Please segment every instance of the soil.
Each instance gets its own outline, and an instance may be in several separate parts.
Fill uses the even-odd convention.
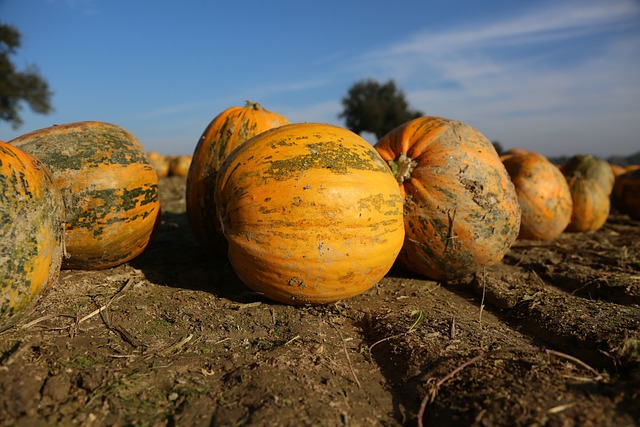
[[[115,268],[99,271],[63,270],[55,287],[16,325],[0,335],[0,425],[167,426],[402,426],[406,425],[477,426],[632,426],[640,421],[640,224],[614,211],[605,226],[592,234],[565,233],[553,242],[517,241],[501,263],[457,283],[439,283],[394,270],[371,290],[357,297],[326,306],[293,307],[265,300],[242,285],[229,264],[204,251],[192,237],[185,211],[183,178],[173,177],[160,181],[163,220],[155,240],[138,259]]]

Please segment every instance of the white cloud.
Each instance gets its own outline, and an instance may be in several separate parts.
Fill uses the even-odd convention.
[[[98,13],[98,9],[95,3],[95,0],[47,0],[51,3],[61,3],[65,5],[69,8],[74,11],[79,11],[87,15],[95,15]]]
[[[608,150],[629,154],[639,149],[637,134],[640,129],[640,34],[637,29],[640,4],[634,1],[614,0],[613,1],[563,2],[525,11],[522,15],[502,18],[478,25],[446,29],[441,31],[423,31],[385,48],[369,52],[357,60],[354,67],[374,73],[374,78],[393,78],[406,93],[411,105],[427,113],[458,119],[476,126],[491,138],[503,140],[506,146],[520,146],[555,154],[576,152],[588,147],[606,155]],[[571,45],[562,43],[594,35],[599,36],[599,50],[571,51]],[[573,57],[568,61],[558,61],[559,49],[565,49]],[[625,37],[603,37],[614,31],[626,31]],[[609,134],[609,142],[598,147],[593,141],[605,139]]]
[[[482,25],[466,25],[436,33],[427,31],[418,33],[410,39],[393,45],[385,49],[369,53],[365,57],[386,59],[395,55],[442,54],[452,50],[468,50],[499,45],[518,45],[563,39],[596,33],[618,27],[637,24],[637,18],[640,11],[640,5],[632,0],[612,0],[608,1],[560,2],[550,7],[545,5],[540,9],[533,9],[523,15],[492,22],[487,22]]]

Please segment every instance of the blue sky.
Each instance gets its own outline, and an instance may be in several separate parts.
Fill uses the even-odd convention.
[[[13,60],[19,68],[35,63],[53,91],[54,114],[34,115],[25,104],[22,113],[25,125],[14,131],[8,123],[0,122],[0,140],[6,141],[26,132],[56,124],[87,120],[107,121],[124,127],[137,136],[147,149],[169,154],[191,154],[206,125],[222,110],[250,99],[297,122],[320,122],[344,125],[338,116],[343,98],[352,84],[368,77],[383,82],[392,78],[405,93],[411,106],[428,114],[459,120],[477,128],[491,140],[499,140],[505,148],[520,147],[552,156],[588,153],[602,156],[627,155],[640,151],[640,0],[537,0],[533,1],[407,0],[240,1],[190,0],[0,0],[0,22],[15,25],[22,35],[22,45]]]

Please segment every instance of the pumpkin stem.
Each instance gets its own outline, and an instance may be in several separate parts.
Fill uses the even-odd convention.
[[[401,153],[399,157],[395,160],[388,161],[394,175],[398,184],[403,184],[403,182],[411,177],[411,174],[418,163],[414,160],[409,157],[404,153]]]
[[[246,104],[245,104],[244,108],[256,110],[264,110],[264,108],[259,104],[261,103],[250,101],[252,100],[245,100]]]

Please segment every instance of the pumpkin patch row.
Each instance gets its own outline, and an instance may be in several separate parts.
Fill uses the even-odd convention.
[[[195,150],[187,182],[187,212],[194,233],[203,245],[219,255],[228,257],[239,278],[249,287],[271,299],[291,304],[318,304],[336,301],[364,292],[382,278],[395,263],[431,279],[450,281],[500,261],[518,236],[520,212],[514,187],[492,144],[480,132],[461,122],[432,116],[420,118],[404,124],[385,136],[373,147],[359,136],[343,128],[319,123],[288,123],[287,119],[248,101],[244,107],[231,107],[212,120]]]
[[[117,126],[101,122],[77,122],[34,131],[0,145],[1,256],[5,267],[0,290],[0,328],[8,326],[55,282],[60,269],[106,269],[132,260],[146,249],[161,218],[157,179],[166,176],[186,176],[186,212],[195,238],[209,256],[226,256],[240,279],[252,290],[270,299],[289,304],[325,304],[358,295],[374,286],[394,265],[433,280],[453,281],[500,261],[517,238],[551,240],[565,231],[587,232],[601,227],[609,213],[611,198],[636,218],[640,217],[639,196],[640,170],[625,170],[615,174],[607,163],[591,156],[577,156],[558,169],[540,154],[514,148],[500,157],[491,142],[477,130],[461,122],[429,115],[406,122],[380,139],[374,146],[346,128],[320,123],[290,123],[287,118],[248,100],[244,106],[225,109],[208,124],[191,156],[165,156],[147,151],[131,133]]]

